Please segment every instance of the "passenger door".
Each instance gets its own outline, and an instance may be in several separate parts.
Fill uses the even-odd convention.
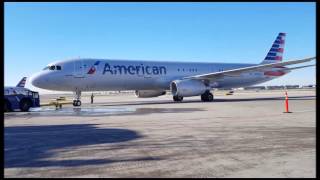
[[[73,74],[74,78],[84,78],[85,76],[84,77],[85,73],[85,69],[83,65],[83,61],[81,60],[76,61],[74,63]]]

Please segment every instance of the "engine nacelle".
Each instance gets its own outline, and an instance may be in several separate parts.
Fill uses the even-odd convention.
[[[140,98],[144,98],[155,97],[163,95],[167,94],[166,93],[166,91],[160,90],[136,90],[135,93],[136,96]]]
[[[177,80],[172,82],[171,82],[170,86],[172,94],[172,95],[177,96],[187,97],[192,96],[196,96],[200,95],[204,93],[208,90],[210,90],[210,87],[207,87],[202,81],[196,80]]]

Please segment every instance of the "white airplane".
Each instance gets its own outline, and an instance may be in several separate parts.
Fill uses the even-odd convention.
[[[174,101],[182,101],[183,97],[200,96],[202,101],[213,101],[213,95],[210,91],[214,88],[232,88],[249,86],[265,82],[284,75],[295,69],[307,67],[315,65],[310,65],[291,68],[284,66],[312,61],[316,57],[307,58],[299,60],[294,60],[286,62],[282,62],[282,58],[285,41],[285,33],[279,33],[271,48],[263,61],[259,64],[221,63],[187,62],[144,61],[142,60],[123,60],[101,59],[75,59],[50,63],[40,72],[31,77],[31,82],[34,86],[45,89],[61,91],[74,91],[74,97],[73,106],[81,106],[81,91],[104,91],[135,90],[136,96],[141,97],[157,97],[165,94],[167,90],[171,90]]]

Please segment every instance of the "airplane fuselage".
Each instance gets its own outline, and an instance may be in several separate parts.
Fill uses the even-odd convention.
[[[98,91],[121,90],[170,90],[170,84],[173,80],[182,79],[186,77],[201,74],[216,72],[245,67],[253,66],[258,64],[221,63],[176,62],[154,61],[112,60],[103,59],[76,59],[74,60],[62,61],[49,64],[48,67],[33,77],[34,86],[35,85],[40,88],[61,91]],[[210,81],[210,88],[231,88],[248,86],[265,82],[273,79],[279,75],[267,75],[262,71],[255,71],[253,72],[243,73],[238,76],[230,76],[214,81],[215,80]],[[56,66],[60,66],[59,70]],[[54,69],[49,67],[54,66]]]

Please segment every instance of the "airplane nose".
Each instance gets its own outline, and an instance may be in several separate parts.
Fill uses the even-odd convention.
[[[31,84],[36,87],[40,87],[43,83],[43,78],[39,75],[35,75],[31,77],[30,80]]]

